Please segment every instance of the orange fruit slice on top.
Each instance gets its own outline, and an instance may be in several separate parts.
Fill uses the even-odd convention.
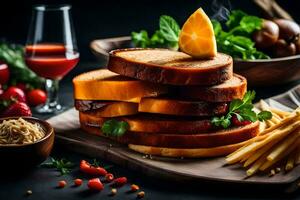
[[[181,30],[179,37],[179,46],[182,51],[192,56],[192,57],[204,59],[207,58],[211,58],[217,55],[217,48],[216,41],[214,33],[213,26],[209,18],[205,13],[202,8],[199,8],[190,16],[184,24]]]

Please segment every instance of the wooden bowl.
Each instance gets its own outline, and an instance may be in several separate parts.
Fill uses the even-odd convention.
[[[33,143],[25,144],[11,144],[7,145],[3,144],[0,144],[0,157],[1,161],[0,168],[13,168],[17,167],[26,168],[30,168],[43,162],[49,156],[53,146],[54,140],[54,135],[55,137],[54,130],[50,124],[45,121],[30,117],[22,117],[23,119],[33,123],[37,123],[41,125],[45,131],[45,136],[41,139]],[[7,118],[0,118],[0,124],[4,120],[14,119],[18,119],[20,117],[9,117]]]
[[[300,55],[286,57],[270,59],[252,60],[244,60],[234,59],[234,72],[246,77],[248,81],[248,85],[253,86],[266,86],[279,85],[290,82],[300,80]],[[95,40],[91,42],[90,47],[95,55],[100,59],[107,61],[108,59],[108,52],[114,49],[133,47],[130,36],[126,36],[124,37],[120,37],[104,39]]]

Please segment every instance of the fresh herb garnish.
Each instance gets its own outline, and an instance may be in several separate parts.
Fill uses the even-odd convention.
[[[159,30],[156,30],[154,34],[150,37],[147,31],[143,30],[139,32],[133,32],[131,33],[132,39],[133,42],[136,47],[140,47],[144,48],[149,47],[159,47],[170,48],[176,50],[178,49],[178,40],[179,36],[180,28],[177,22],[171,17],[166,15],[162,15],[159,20]]]
[[[93,163],[92,161],[91,166],[98,167],[100,167],[100,163],[97,159],[93,159]],[[102,168],[104,168],[106,170],[113,168],[113,165],[108,165],[106,166],[102,166]]]
[[[11,75],[10,84],[13,85],[20,82],[22,83],[26,83],[30,86],[36,88],[40,88],[44,80],[36,75],[36,74],[27,67],[24,60],[24,50],[23,46],[10,44],[4,42],[0,42],[0,61],[2,61],[8,64]]]
[[[249,15],[239,10],[235,10],[231,12],[231,13],[225,27],[226,31],[224,30],[219,22],[215,20],[211,20],[214,28],[214,31],[216,38],[218,49],[220,51],[228,54],[235,58],[240,58],[245,60],[250,59],[250,60],[259,59],[266,59],[270,57],[255,48],[255,43],[251,38],[254,31],[262,29],[263,19],[258,17]]]
[[[123,121],[119,121],[115,119],[113,119],[105,121],[101,128],[102,133],[107,136],[118,137],[122,136],[129,128],[129,124],[127,122]]]
[[[217,117],[213,117],[211,121],[212,124],[217,127],[221,126],[224,128],[228,128],[231,124],[231,119],[233,115],[235,115],[239,121],[250,120],[248,121],[254,122],[258,120],[261,121],[267,120],[272,118],[272,113],[268,111],[261,111],[260,113],[256,114],[253,110],[254,105],[253,107],[252,101],[254,100],[255,96],[255,91],[248,91],[245,95],[242,100],[240,99],[235,99],[230,103],[228,112],[225,116]]]
[[[47,163],[43,163],[41,166],[49,168],[54,168],[58,171],[59,171],[61,175],[64,175],[70,173],[71,170],[74,166],[74,164],[66,159],[64,158],[60,159],[56,159],[51,157],[50,160],[51,161]]]

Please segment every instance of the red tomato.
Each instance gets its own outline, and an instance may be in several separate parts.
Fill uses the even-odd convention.
[[[0,84],[4,85],[5,84],[8,82],[10,74],[9,69],[7,65],[8,64],[0,63]]]
[[[20,102],[26,102],[26,97],[24,91],[16,87],[12,86],[10,87],[6,90],[3,93],[0,97],[1,100],[10,100],[14,99]]]
[[[83,173],[88,174],[94,176],[104,176],[108,173],[107,172],[104,168],[100,167],[92,166],[91,164],[84,160],[81,160],[80,165],[80,169]]]
[[[88,188],[91,190],[96,191],[100,191],[104,189],[104,187],[99,178],[93,178],[95,179],[90,179],[88,182]]]
[[[58,182],[58,187],[60,188],[64,188],[67,184],[68,183],[64,180],[62,180]]]
[[[45,104],[47,99],[47,95],[46,94],[43,90],[39,89],[35,89],[30,91],[27,93],[27,100],[29,104],[29,105],[33,106],[42,105],[40,104]]]

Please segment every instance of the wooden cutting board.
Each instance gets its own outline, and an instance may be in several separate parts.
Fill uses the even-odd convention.
[[[226,166],[223,157],[206,159],[182,159],[155,157],[146,156],[132,151],[125,146],[103,137],[88,134],[79,129],[78,113],[74,108],[68,111],[48,120],[56,129],[57,142],[63,144],[65,148],[91,156],[102,158],[152,176],[162,177],[188,181],[201,180],[246,184],[273,185],[295,185],[294,189],[298,188],[296,186],[300,178],[300,165],[290,172],[286,173],[282,172],[272,177],[264,175],[256,175],[246,179],[245,171],[238,165],[234,165]],[[290,111],[300,105],[300,86],[299,86],[283,94],[267,100],[271,106]]]

